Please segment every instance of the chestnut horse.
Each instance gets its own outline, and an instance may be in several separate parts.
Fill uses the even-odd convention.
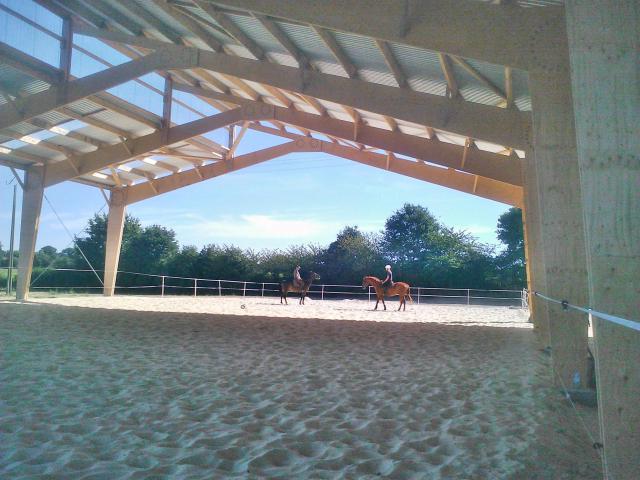
[[[404,310],[406,311],[406,296],[413,302],[410,292],[410,285],[403,282],[394,282],[393,286],[388,288],[385,290],[380,279],[374,276],[365,276],[363,279],[362,287],[366,288],[370,286],[374,287],[377,299],[374,310],[376,310],[381,300],[386,311],[386,305],[384,299],[385,294],[388,296],[394,296],[398,295],[400,300],[398,311],[404,306]]]
[[[281,303],[282,305],[282,300],[284,299],[285,304],[288,304],[287,300],[287,296],[288,292],[299,292],[301,293],[299,304],[304,305],[304,300],[309,289],[313,281],[320,279],[320,275],[314,272],[310,271],[303,279],[303,284],[302,288],[295,287],[292,280],[284,281],[280,283]]]

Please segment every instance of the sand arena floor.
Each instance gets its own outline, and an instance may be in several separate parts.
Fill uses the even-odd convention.
[[[547,355],[541,353],[524,311],[506,308],[409,305],[406,312],[370,312],[372,304],[362,301],[310,301],[306,306],[282,306],[272,298],[114,297],[72,296],[37,299],[27,305],[0,301],[0,479],[68,479],[234,478],[341,479],[377,478],[420,479],[601,479],[599,460],[574,413],[551,384]],[[580,409],[590,428],[596,431],[596,410]]]

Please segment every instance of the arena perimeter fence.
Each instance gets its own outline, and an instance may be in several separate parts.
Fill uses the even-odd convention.
[[[214,296],[237,296],[280,297],[279,283],[236,280],[214,279],[148,274],[136,272],[118,271],[116,286],[116,293],[121,294]],[[501,306],[528,308],[528,294],[526,290],[500,290],[424,287],[411,287],[411,295],[415,304],[444,304]],[[65,269],[61,268],[34,272],[34,279],[30,287],[32,291],[48,291],[52,293],[100,293],[103,287],[100,277],[91,269]],[[309,299],[318,300],[359,299],[375,301],[375,291],[371,286],[364,290],[361,285],[313,283],[307,295]],[[297,298],[298,294],[292,291],[287,298]]]

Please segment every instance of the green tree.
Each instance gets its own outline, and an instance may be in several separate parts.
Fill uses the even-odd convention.
[[[214,244],[204,246],[199,255],[197,267],[198,277],[203,278],[237,280],[246,280],[255,267],[255,263],[241,248],[228,245],[219,246]]]
[[[377,238],[373,235],[369,235],[362,232],[356,226],[346,227],[338,233],[337,237],[319,257],[319,270],[324,282],[337,283],[360,284],[364,275],[374,274],[378,271],[383,269],[384,261],[379,251]]]
[[[499,240],[506,245],[506,249],[495,258],[501,286],[523,288],[526,284],[525,258],[524,251],[524,234],[522,218],[522,213],[520,209],[513,207],[499,217],[496,232]]]
[[[122,248],[121,259],[122,269],[140,273],[157,274],[167,274],[167,267],[178,250],[178,244],[173,230],[157,225],[152,225],[142,229],[139,234],[132,236]]]
[[[76,237],[75,242],[76,246],[81,250],[95,269],[100,270],[104,269],[105,251],[107,228],[107,214],[97,214],[90,219],[86,228],[84,237]],[[138,219],[126,214],[124,226],[121,253],[126,252],[131,241],[140,235],[142,228]],[[80,253],[76,248],[67,252],[70,259],[76,268],[87,268],[86,262]]]
[[[54,267],[59,257],[57,249],[51,246],[45,246],[35,253],[33,266],[34,268],[41,267],[45,267],[45,268],[50,266]]]

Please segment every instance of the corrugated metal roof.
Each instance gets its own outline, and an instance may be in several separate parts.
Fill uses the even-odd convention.
[[[383,72],[388,70],[383,55],[373,40],[369,38],[340,32],[331,32],[336,41],[341,47],[351,62],[359,69],[365,69]]]
[[[300,50],[308,56],[310,60],[317,62],[336,63],[335,59],[318,34],[310,27],[294,24],[282,22],[275,22],[278,26]]]
[[[286,51],[277,40],[259,21],[252,17],[244,15],[225,14],[226,16],[250,38],[266,52],[283,53],[287,53]]]

